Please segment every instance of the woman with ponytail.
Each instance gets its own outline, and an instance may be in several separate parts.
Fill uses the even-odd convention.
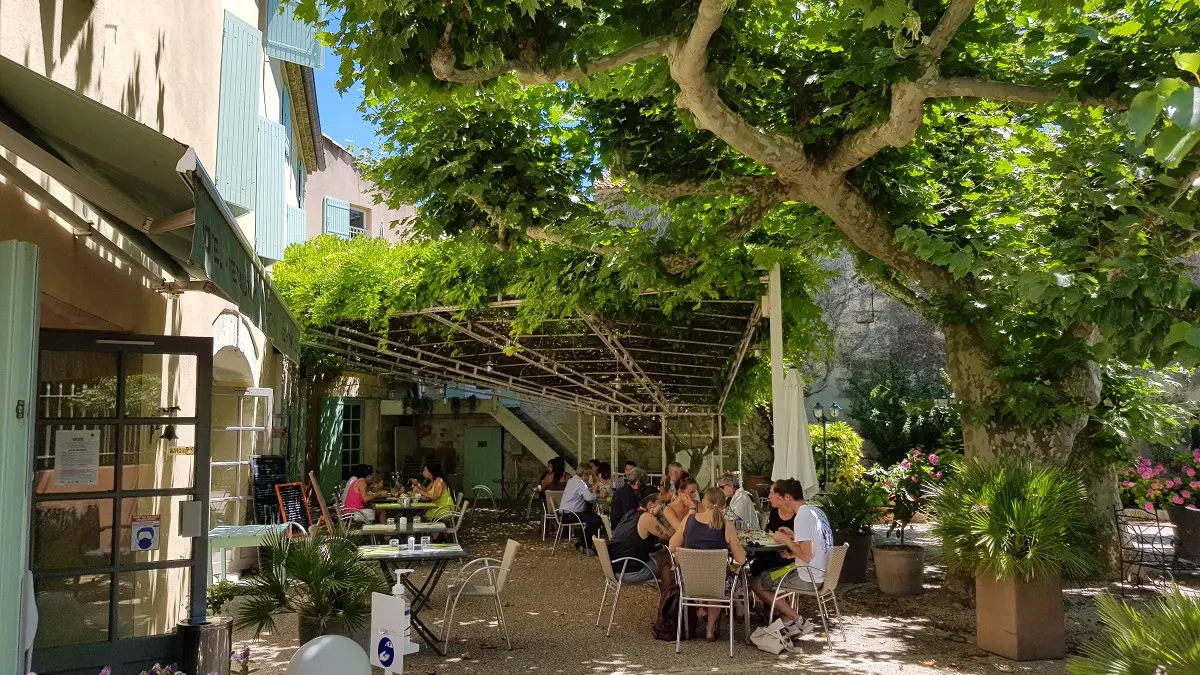
[[[669,543],[669,550],[674,551],[680,548],[708,550],[727,550],[736,564],[741,565],[746,561],[746,552],[739,539],[733,524],[725,519],[725,494],[720,488],[713,487],[705,491],[699,505],[697,512],[688,516],[681,527],[677,528]],[[706,639],[711,642],[715,640],[715,631],[721,610],[700,608],[698,616],[708,616]]]

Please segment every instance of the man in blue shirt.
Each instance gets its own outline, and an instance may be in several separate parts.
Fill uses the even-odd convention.
[[[590,470],[581,468],[566,484],[559,507],[560,519],[564,524],[579,522],[584,525],[581,541],[576,542],[576,548],[590,555],[596,555],[590,544],[592,537],[597,535],[603,523],[594,510],[597,495],[590,488],[587,480]]]

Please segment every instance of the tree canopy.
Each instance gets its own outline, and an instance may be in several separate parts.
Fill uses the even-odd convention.
[[[798,4],[767,0],[601,1],[564,0],[320,0],[299,0],[299,13],[321,23],[341,60],[340,87],[363,86],[366,109],[382,135],[377,151],[364,158],[364,170],[395,203],[418,203],[420,231],[430,236],[468,237],[504,250],[553,247],[646,283],[703,287],[735,272],[730,252],[749,248],[812,256],[842,245],[855,255],[859,270],[889,294],[941,326],[947,337],[948,366],[964,415],[967,452],[982,455],[1017,452],[1063,457],[1099,438],[1112,405],[1105,397],[1101,366],[1200,362],[1200,295],[1181,258],[1197,249],[1193,192],[1200,162],[1192,151],[1200,137],[1200,57],[1188,51],[1200,42],[1200,6],[1186,0],[866,0]],[[637,226],[612,202],[613,194],[666,227]]]

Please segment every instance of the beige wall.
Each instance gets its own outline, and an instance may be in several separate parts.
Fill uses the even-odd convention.
[[[368,233],[372,236],[381,236],[395,242],[404,239],[412,228],[404,223],[415,216],[415,209],[407,206],[400,209],[391,209],[385,204],[375,204],[376,186],[363,178],[355,167],[353,155],[326,135],[322,140],[322,151],[325,157],[326,169],[310,175],[306,189],[307,237],[312,238],[323,233],[324,222],[323,218],[324,198],[331,197],[348,201],[352,206],[368,213]]]

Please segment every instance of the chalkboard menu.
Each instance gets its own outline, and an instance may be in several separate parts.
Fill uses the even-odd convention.
[[[277,456],[253,456],[250,460],[250,464],[254,505],[254,522],[258,524],[270,524],[279,522],[279,516],[275,486],[287,481],[285,457]]]
[[[294,522],[300,524],[307,530],[312,527],[312,520],[308,502],[303,483],[298,482],[294,483],[282,483],[275,486],[279,510],[284,522]]]

